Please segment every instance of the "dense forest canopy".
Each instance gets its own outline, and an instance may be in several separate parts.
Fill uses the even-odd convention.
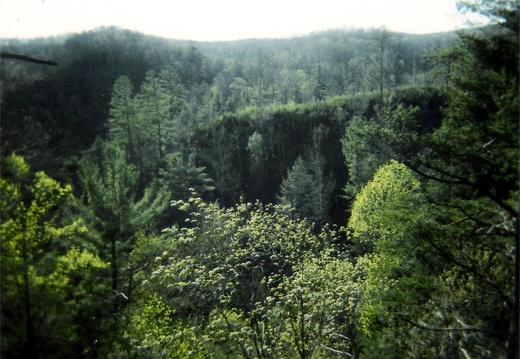
[[[384,28],[367,30],[333,30],[287,39],[256,39],[228,42],[200,42],[167,40],[113,27],[61,37],[29,40],[4,39],[1,45],[1,225],[1,354],[8,358],[185,358],[519,358],[519,194],[519,45],[518,2],[461,1],[460,8],[487,16],[492,24],[469,32],[414,35],[391,32]]]

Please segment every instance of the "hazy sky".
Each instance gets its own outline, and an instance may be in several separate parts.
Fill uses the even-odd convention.
[[[23,38],[38,37],[90,30],[98,27],[111,25],[169,38],[199,40],[230,40],[248,38],[289,37],[332,28],[361,28],[387,26],[390,30],[415,33],[429,33],[462,28],[465,19],[456,11],[456,0],[250,0],[146,0],[142,1],[126,0],[0,0],[0,38],[18,37]]]

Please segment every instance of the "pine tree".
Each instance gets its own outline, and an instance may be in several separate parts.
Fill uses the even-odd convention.
[[[278,199],[281,204],[289,205],[295,209],[297,214],[301,218],[306,218],[312,211],[312,200],[309,195],[312,190],[312,185],[313,179],[302,157],[300,155],[296,160],[292,167],[287,173],[287,177],[283,179],[280,190],[281,195]]]
[[[129,158],[133,158],[135,154],[132,146],[135,145],[140,128],[137,123],[135,105],[132,94],[133,90],[133,86],[129,79],[125,76],[121,76],[114,84],[111,97],[108,123],[109,137],[110,141],[118,142],[124,145],[129,154]]]
[[[321,65],[317,65],[314,75],[312,78],[312,90],[313,96],[317,102],[324,100],[326,98],[328,89],[325,79],[324,71]]]
[[[167,130],[166,135],[171,137],[176,142],[180,142],[189,137],[192,124],[189,123],[186,108],[186,103],[187,91],[184,85],[182,84],[177,71],[174,66],[169,65],[161,70],[158,75],[158,82],[164,92],[167,103],[168,118],[165,125],[175,127]],[[168,146],[166,150],[171,150]]]
[[[331,203],[331,199],[334,186],[334,182],[330,175],[326,175],[325,164],[325,159],[321,152],[321,145],[325,130],[322,125],[312,131],[313,142],[306,152],[304,157],[301,156],[297,158],[293,166],[288,172],[287,177],[283,179],[280,190],[281,194],[278,198],[280,203],[292,206],[301,218],[306,218],[310,221],[322,225],[327,222]]]
[[[312,179],[310,192],[309,195],[309,200],[312,204],[312,210],[309,214],[309,219],[321,225],[323,225],[329,218],[328,214],[331,206],[331,199],[334,188],[334,181],[331,176],[326,173],[325,165],[326,163],[325,157],[321,153],[321,147],[324,135],[325,135],[325,127],[321,125],[312,131],[313,144],[307,152],[305,162]]]
[[[146,75],[145,79],[136,98],[136,101],[139,108],[139,114],[140,120],[146,129],[146,148],[145,157],[148,161],[147,166],[150,170],[152,174],[157,174],[160,167],[164,164],[163,162],[166,152],[166,148],[171,147],[172,133],[174,127],[171,116],[170,109],[171,96],[167,93],[156,75],[155,71],[149,71]]]
[[[144,167],[143,158],[145,152],[144,143],[146,136],[146,128],[143,124],[142,120],[138,115],[136,100],[132,96],[133,86],[129,79],[125,76],[121,76],[114,84],[110,104],[108,127],[108,139],[113,143],[120,145],[125,149],[127,162],[137,166],[139,173],[140,185],[144,188],[144,183],[148,176]]]
[[[165,168],[160,170],[161,182],[164,186],[170,190],[172,199],[177,200],[187,200],[194,192],[201,196],[204,196],[214,191],[213,182],[208,176],[205,171],[205,167],[198,167],[195,162],[196,158],[196,152],[191,153],[187,161],[183,158],[182,153],[178,152],[166,155],[166,163]]]
[[[88,204],[97,220],[97,225],[104,241],[102,252],[105,259],[110,262],[112,271],[111,276],[113,292],[118,293],[123,290],[122,277],[126,262],[126,257],[133,245],[136,233],[145,229],[153,229],[153,221],[166,207],[170,196],[167,190],[153,183],[146,187],[142,195],[138,197],[138,174],[135,166],[127,162],[124,150],[109,142],[103,150],[102,166],[97,165],[86,158],[81,161],[79,177],[86,191]]]

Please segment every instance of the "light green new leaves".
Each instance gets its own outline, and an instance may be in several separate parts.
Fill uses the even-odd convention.
[[[285,353],[283,357],[326,357],[331,354],[348,356],[352,354],[356,345],[356,338],[354,334],[355,310],[359,296],[358,286],[353,279],[353,267],[350,262],[333,257],[326,253],[319,257],[308,258],[297,268],[292,276],[285,277],[282,283],[274,290],[274,294],[271,299],[274,303],[267,312],[280,326],[278,347]]]
[[[99,269],[108,267],[108,263],[103,262],[98,256],[77,247],[73,247],[64,255],[59,257],[56,262],[56,270],[43,281],[41,282],[47,282],[49,285],[57,290],[63,290],[70,285],[77,285],[77,283],[73,283],[72,278],[73,275],[82,275],[82,271],[87,271],[98,268]]]
[[[165,303],[175,310],[175,317],[188,321],[202,333],[199,344],[213,349],[219,355],[267,358],[274,356],[285,358],[329,352],[351,352],[354,340],[350,332],[357,294],[352,277],[352,264],[334,256],[327,250],[341,233],[326,226],[320,234],[304,220],[295,220],[284,214],[288,209],[279,206],[243,203],[225,210],[194,197],[192,199],[173,203],[176,207],[189,213],[187,228],[174,227],[165,231],[164,243],[166,250],[156,256],[153,266],[140,289],[142,293],[158,292]]]
[[[4,276],[19,273],[25,268],[37,275],[36,266],[43,272],[37,282],[46,283],[50,280],[49,274],[57,270],[60,266],[60,261],[64,261],[74,250],[57,257],[50,257],[48,252],[49,246],[57,248],[67,248],[66,240],[71,240],[85,233],[87,229],[81,219],[70,219],[61,217],[60,208],[71,204],[72,197],[70,185],[63,187],[56,181],[52,179],[42,172],[37,173],[31,178],[29,167],[21,157],[14,154],[4,160],[4,166],[9,173],[0,179],[0,186],[2,193],[0,200],[0,207],[3,219],[0,225],[0,235],[2,239],[2,272]],[[91,268],[100,268],[104,266],[96,256],[82,252],[89,257]],[[66,285],[67,280],[64,276],[67,271],[62,270],[62,282],[58,285]],[[75,263],[76,269],[81,263]]]
[[[413,173],[405,166],[392,160],[377,171],[372,181],[367,184],[356,197],[349,225],[355,239],[372,244],[373,252],[358,259],[356,271],[364,280],[360,283],[363,295],[358,309],[359,313],[358,328],[363,335],[365,345],[381,349],[388,344],[397,356],[402,344],[392,339],[400,329],[395,324],[396,318],[403,314],[413,317],[418,308],[413,306],[423,301],[423,292],[432,284],[432,280],[424,275],[421,263],[416,260],[417,251],[425,244],[418,242],[410,233],[419,219],[424,216],[424,199],[421,194],[420,183]],[[394,355],[388,352],[389,356]]]
[[[1,250],[0,257],[1,265],[2,319],[10,323],[9,330],[2,332],[2,340],[6,352],[24,350],[28,354],[33,353],[40,348],[50,348],[60,356],[67,356],[69,346],[79,345],[78,317],[96,306],[93,294],[95,287],[102,287],[102,284],[94,284],[97,272],[107,266],[96,254],[88,251],[92,247],[88,242],[88,230],[84,222],[71,214],[70,209],[74,207],[70,184],[64,187],[41,171],[33,175],[22,157],[13,154],[3,160],[2,165],[0,208],[2,219],[0,226]],[[61,346],[54,348],[59,342]]]
[[[362,241],[371,241],[376,247],[380,246],[389,245],[389,249],[397,244],[408,224],[413,224],[421,212],[413,210],[421,204],[420,183],[411,171],[405,166],[395,161],[391,161],[390,163],[381,167],[374,176],[373,180],[364,187],[356,197],[349,222],[349,226],[355,237]]]
[[[125,343],[119,348],[119,354],[125,353],[125,357],[142,358],[206,358],[208,357],[204,347],[197,345],[197,339],[196,334],[192,329],[180,322],[172,323],[174,312],[171,308],[163,303],[157,294],[152,294],[144,298],[137,304],[131,306],[126,313],[129,315],[128,321],[123,336]]]

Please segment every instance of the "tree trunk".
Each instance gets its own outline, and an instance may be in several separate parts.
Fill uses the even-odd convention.
[[[519,258],[520,260],[519,251],[520,242],[519,223],[519,219],[518,216],[515,220],[515,244],[514,267],[514,282],[513,315],[512,314],[511,319],[507,349],[507,359],[519,359],[519,334],[520,310],[519,306],[520,298],[520,265]]]
[[[38,358],[37,343],[37,338],[35,332],[34,325],[34,321],[32,315],[32,305],[30,285],[29,272],[29,254],[28,241],[26,235],[26,225],[27,224],[23,223],[23,251],[24,267],[23,271],[24,285],[25,307],[26,331],[26,346],[25,344],[26,356],[28,358]]]

